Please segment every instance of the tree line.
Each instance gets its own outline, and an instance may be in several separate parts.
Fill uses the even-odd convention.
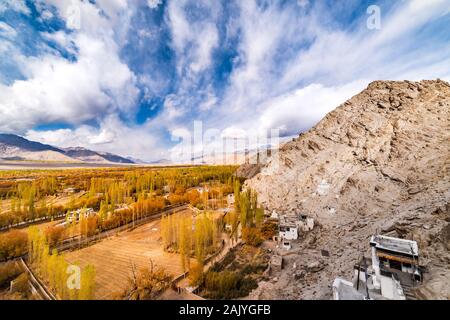
[[[53,217],[62,213],[86,207],[99,210],[102,202],[111,207],[121,204],[129,204],[137,202],[139,198],[150,196],[163,196],[167,187],[171,194],[168,203],[175,203],[186,202],[186,190],[204,183],[214,181],[226,185],[231,185],[236,167],[232,166],[201,166],[203,167],[179,168],[166,168],[158,169],[154,168],[79,170],[53,171],[49,172],[45,171],[2,172],[2,176],[16,178],[0,182],[0,228],[44,217]],[[48,197],[61,195],[69,188],[75,191],[85,191],[84,195],[73,195],[68,203],[58,205],[47,203]]]
[[[204,260],[207,256],[216,252],[220,247],[220,240],[223,229],[223,225],[222,218],[211,212],[203,212],[194,217],[190,215],[181,213],[162,217],[161,222],[161,233],[163,249],[167,251],[176,252],[180,255],[181,263],[184,272],[189,271],[196,270],[203,267]],[[196,264],[191,267],[191,258],[196,258]]]
[[[95,298],[95,268],[89,265],[81,269],[76,265],[71,265],[65,260],[64,255],[60,255],[55,249],[50,252],[50,247],[44,234],[36,227],[29,228],[28,251],[28,259],[30,264],[33,268],[46,283],[51,290],[61,299],[66,300],[90,300]],[[77,274],[78,269],[82,272]]]

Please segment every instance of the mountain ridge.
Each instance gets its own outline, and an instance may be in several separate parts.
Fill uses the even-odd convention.
[[[37,160],[44,161],[67,162],[73,162],[102,163],[132,164],[136,163],[131,160],[121,156],[110,153],[93,151],[82,147],[60,148],[34,141],[32,141],[20,136],[12,134],[0,134],[0,158],[4,160],[26,160],[30,161]]]

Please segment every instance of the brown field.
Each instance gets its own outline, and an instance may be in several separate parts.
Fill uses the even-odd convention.
[[[132,273],[131,265],[134,263],[138,269],[150,265],[150,258],[156,266],[163,267],[166,271],[174,276],[181,275],[183,272],[179,255],[164,252],[161,247],[160,226],[160,219],[130,231],[126,231],[121,233],[117,236],[107,239],[89,247],[76,251],[71,252],[66,254],[66,260],[70,263],[78,263],[82,267],[89,264],[95,266],[96,274],[96,299],[103,300],[112,299],[116,293],[122,292],[127,285],[128,280]],[[186,210],[186,214],[192,214],[191,210]]]

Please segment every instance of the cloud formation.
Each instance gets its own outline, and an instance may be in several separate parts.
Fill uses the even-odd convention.
[[[79,146],[151,160],[166,158],[175,143],[171,138],[175,134],[193,130],[193,120],[201,120],[205,129],[214,128],[225,133],[239,132],[243,130],[266,131],[275,128],[284,136],[295,135],[313,126],[328,112],[361,90],[371,81],[380,79],[419,80],[426,78],[450,79],[450,0],[374,1],[381,9],[381,30],[369,30],[366,25],[368,4],[364,1],[296,1],[118,0],[38,0],[33,2],[4,0],[0,6],[0,131],[21,134],[32,139],[64,147]]]

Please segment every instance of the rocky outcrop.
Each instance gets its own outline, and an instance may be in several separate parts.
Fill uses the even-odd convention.
[[[350,276],[353,265],[362,251],[368,248],[368,239],[372,233],[381,232],[417,240],[422,251],[423,263],[429,267],[430,272],[425,278],[430,281],[423,286],[423,297],[450,298],[450,257],[448,249],[448,236],[450,189],[450,85],[443,81],[408,82],[377,81],[370,84],[367,89],[349,100],[329,114],[315,127],[282,147],[278,157],[262,168],[260,173],[247,181],[246,185],[256,190],[261,204],[269,210],[289,211],[297,210],[313,216],[322,226],[315,232],[313,243],[305,246],[311,249],[327,249],[331,254],[327,267],[320,272],[319,280],[292,298],[316,298],[330,294],[329,286],[335,276]],[[441,279],[443,273],[447,280]]]

